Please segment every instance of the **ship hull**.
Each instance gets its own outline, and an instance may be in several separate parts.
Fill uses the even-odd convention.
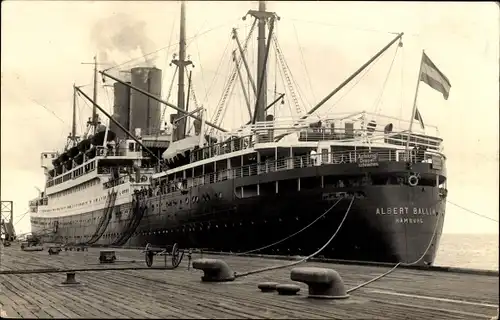
[[[321,176],[335,176],[339,171],[344,175],[359,172],[360,168],[350,165],[336,165],[287,171],[227,180],[165,195],[149,196],[145,202],[147,208],[137,227],[131,224],[131,219],[136,212],[132,203],[115,206],[111,212],[111,218],[104,234],[95,244],[112,245],[127,232],[131,234],[124,245],[142,247],[149,243],[155,246],[164,246],[178,243],[181,248],[201,248],[217,251],[245,252],[264,247],[288,237],[310,224],[312,225],[292,237],[275,245],[253,252],[263,254],[310,255],[326,244],[338,229],[334,238],[318,255],[326,258],[380,262],[401,262],[412,263],[420,259],[417,264],[432,264],[438,248],[445,216],[445,201],[437,186],[377,185],[338,187],[319,180]],[[58,234],[67,239],[81,239],[90,238],[96,229],[94,225],[59,228]],[[365,169],[366,173],[397,173],[405,168],[397,163],[387,168]],[[423,177],[441,174],[426,164],[420,164],[419,173]],[[258,193],[250,191],[255,182],[259,184]],[[85,216],[96,216],[94,212],[74,219],[85,221]],[[310,184],[312,178],[320,185]],[[303,182],[301,187],[291,188],[300,184],[299,180]]]
[[[366,199],[356,198],[351,202],[351,197],[340,199],[336,195],[346,193],[346,189],[315,190],[300,192],[283,197],[279,196],[261,198],[221,208],[218,214],[202,213],[173,228],[160,216],[149,215],[137,235],[129,240],[129,246],[143,246],[147,243],[161,246],[176,243],[185,248],[204,248],[216,251],[246,252],[280,242],[275,245],[253,253],[296,255],[306,256],[320,250],[333,236],[333,240],[318,254],[326,258],[381,262],[414,262],[422,258],[419,264],[430,263],[434,261],[442,230],[445,212],[445,204],[438,197],[436,188],[408,188],[382,186],[362,189],[367,195]],[[309,224],[309,227],[285,241],[280,241],[301,230]],[[153,232],[148,230],[151,225],[165,227],[155,228]]]

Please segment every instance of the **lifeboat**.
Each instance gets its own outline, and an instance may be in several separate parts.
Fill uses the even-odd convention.
[[[65,152],[61,154],[58,158],[61,164],[62,164],[68,160],[69,158],[68,154]]]
[[[68,152],[67,152],[70,158],[73,158],[78,155],[79,151],[79,148],[77,146],[73,146],[75,147],[70,148]]]
[[[105,129],[102,131],[100,131],[95,134],[91,141],[94,146],[99,146],[103,145],[104,139],[105,133],[106,135]],[[109,130],[108,130],[106,142],[112,141],[116,138],[116,134],[113,131]]]
[[[77,165],[81,165],[83,162],[84,157],[84,153],[82,152],[78,153],[74,158],[74,160]]]
[[[81,152],[86,152],[89,148],[90,150],[91,144],[91,140],[89,139],[84,139],[79,143],[77,147]]]
[[[93,145],[90,149],[85,152],[85,154],[89,159],[93,159],[96,155],[96,149]]]
[[[61,163],[59,159],[60,158],[57,158],[53,160],[52,163],[54,167],[56,167],[60,165]]]
[[[55,168],[56,175],[62,174],[63,168],[63,166],[61,165],[59,165],[56,167]]]
[[[67,160],[64,164],[64,165],[67,170],[71,170],[72,169],[73,161],[74,160],[71,159]]]

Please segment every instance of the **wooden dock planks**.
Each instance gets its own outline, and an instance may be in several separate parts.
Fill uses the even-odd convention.
[[[0,308],[2,316],[28,318],[256,318],[367,319],[488,319],[497,314],[499,292],[498,285],[498,276],[400,269],[381,279],[352,293],[348,300],[314,300],[305,298],[307,286],[297,283],[301,288],[299,295],[291,297],[280,296],[275,293],[261,293],[257,288],[258,282],[273,281],[284,283],[295,283],[289,279],[291,267],[251,275],[224,283],[203,283],[199,280],[203,272],[193,269],[187,270],[187,256],[176,270],[130,270],[79,272],[75,275],[81,285],[65,286],[60,283],[66,279],[66,273],[23,274],[19,275],[0,275]],[[113,264],[98,264],[99,249],[92,248],[84,252],[69,251],[50,256],[46,250],[41,252],[24,252],[14,243],[11,247],[1,248],[0,259],[0,271],[14,270],[66,268],[110,268],[145,267],[144,258],[139,250],[116,249],[118,261]],[[368,266],[314,263],[307,263],[308,266],[328,267],[337,270],[341,275],[348,289],[386,272],[390,268]],[[220,256],[235,272],[243,272],[269,266],[284,265],[289,261],[231,256]],[[162,257],[154,260],[154,267],[164,266]],[[199,254],[194,254],[193,259],[200,258]]]

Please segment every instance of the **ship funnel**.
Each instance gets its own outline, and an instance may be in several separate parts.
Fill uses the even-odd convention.
[[[160,131],[161,108],[161,104],[157,101],[133,89],[130,94],[130,118],[131,128],[140,128],[143,135],[151,135],[156,134]],[[143,67],[131,68],[131,84],[159,98],[161,97],[162,75],[162,70],[154,67],[149,68]]]

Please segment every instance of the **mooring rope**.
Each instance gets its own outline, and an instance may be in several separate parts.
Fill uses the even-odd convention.
[[[310,223],[298,231],[280,240],[260,248],[255,249],[241,253],[236,253],[233,255],[237,256],[244,255],[254,252],[266,249],[273,246],[283,242],[306,230],[307,229],[317,222],[318,220],[322,218],[332,210],[342,199],[343,198],[341,198],[322,214]]]
[[[416,261],[409,263],[400,262],[398,263],[392,268],[386,272],[372,279],[352,288],[347,290],[348,294],[355,291],[384,277],[390,274],[394,271],[400,266],[411,266],[416,264],[420,262],[425,256],[431,247],[437,232],[440,221],[440,215],[438,215],[437,218],[436,224],[431,238],[427,247],[421,256]]]
[[[311,258],[315,256],[325,249],[332,241],[336,236],[342,227],[350,211],[352,205],[354,201],[354,196],[353,196],[344,216],[342,220],[336,230],[330,238],[322,247],[312,254],[300,260],[289,263],[284,265],[274,266],[263,268],[242,273],[235,273],[235,277],[238,278],[246,276],[253,274],[260,273],[273,270],[284,268],[296,265],[306,261]]]
[[[473,214],[480,217],[490,220],[494,222],[499,223],[499,220],[493,218],[479,213],[471,210],[447,200],[447,202],[463,210]]]

